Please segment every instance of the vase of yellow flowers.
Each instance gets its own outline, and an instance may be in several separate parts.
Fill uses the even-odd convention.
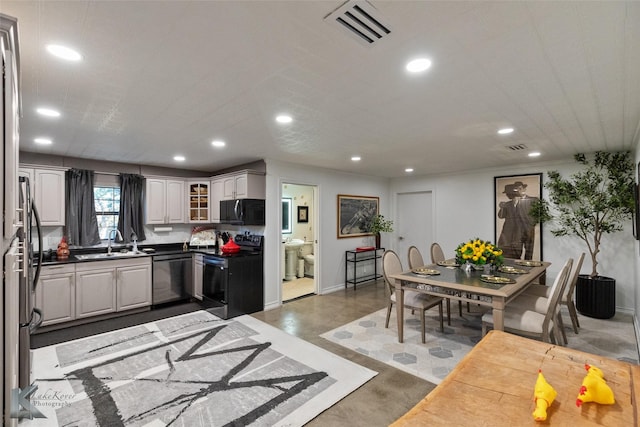
[[[491,268],[498,267],[504,263],[503,251],[489,241],[476,238],[463,243],[459,244],[455,251],[456,253],[456,263],[468,272],[472,269],[483,270],[487,265]]]

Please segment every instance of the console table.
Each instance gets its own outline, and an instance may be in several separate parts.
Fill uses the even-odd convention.
[[[347,250],[345,254],[345,290],[348,286],[348,284],[353,284],[354,291],[356,288],[356,284],[378,279],[384,276],[378,272],[378,260],[381,259],[385,249],[383,248],[377,248],[379,249],[363,250]],[[359,277],[357,271],[358,265],[367,262],[373,264],[373,272]],[[349,278],[349,267],[351,264],[353,268],[351,278]]]

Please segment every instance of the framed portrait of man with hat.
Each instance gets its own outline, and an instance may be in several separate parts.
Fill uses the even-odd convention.
[[[542,261],[542,224],[534,220],[530,213],[533,203],[541,198],[542,192],[542,173],[494,177],[495,201],[495,242],[503,251],[503,255],[507,258]]]

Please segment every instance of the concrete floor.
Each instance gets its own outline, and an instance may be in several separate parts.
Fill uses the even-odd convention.
[[[311,421],[307,426],[363,426],[371,427],[388,425],[404,414],[429,393],[435,386],[428,382],[353,351],[323,339],[319,335],[385,307],[388,300],[383,281],[358,285],[356,292],[351,288],[324,295],[311,296],[289,302],[277,309],[256,313],[252,316],[353,362],[378,372],[377,376]]]

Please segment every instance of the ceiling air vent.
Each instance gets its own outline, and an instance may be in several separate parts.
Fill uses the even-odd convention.
[[[507,146],[506,148],[512,151],[518,151],[525,150],[527,149],[526,145],[522,144],[519,144],[515,145]]]
[[[389,27],[379,15],[379,13],[369,2],[362,0],[350,0],[328,15],[324,18],[325,22],[346,32],[360,43],[368,46],[372,46],[391,34]]]

